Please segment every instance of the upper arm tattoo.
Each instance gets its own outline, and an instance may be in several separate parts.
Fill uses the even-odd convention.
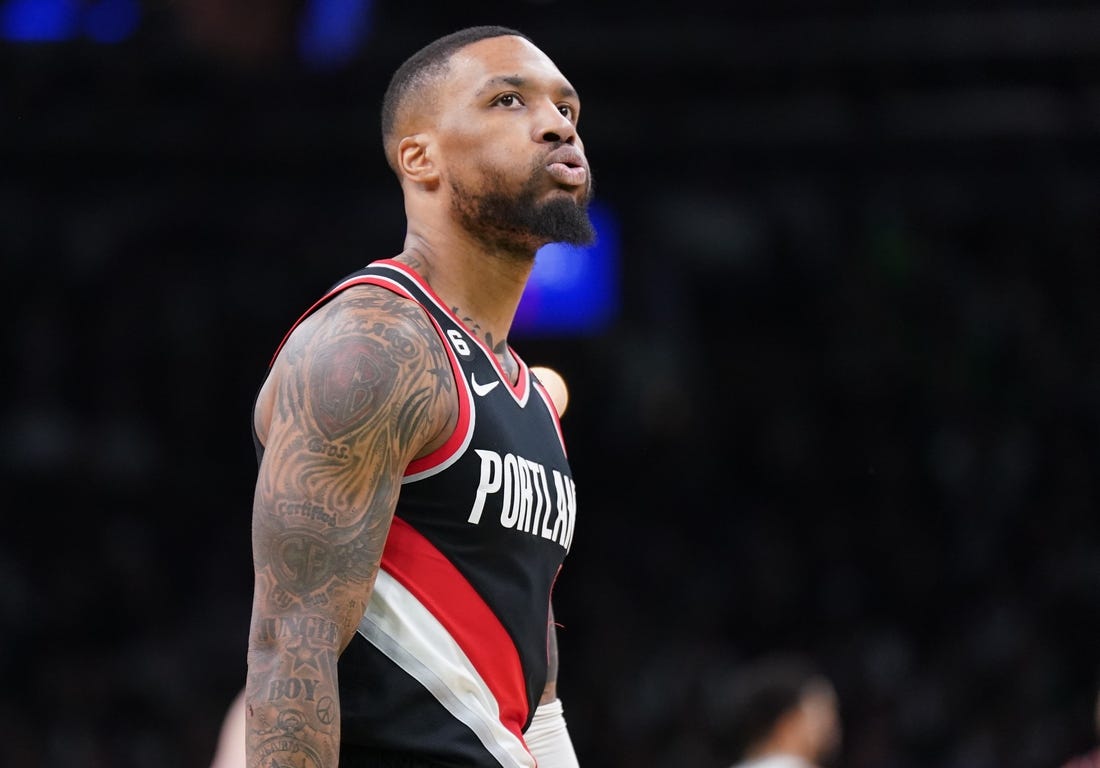
[[[448,425],[456,402],[450,363],[434,327],[419,307],[383,290],[371,288],[345,293],[297,328],[278,365],[275,401],[255,493],[253,524],[255,587],[249,661],[249,765],[290,756],[329,755],[338,750],[339,721],[336,661],[358,625],[371,592],[407,463]]]
[[[257,570],[266,569],[274,581],[273,594],[280,602],[295,601],[316,604],[335,598],[335,590],[373,579],[404,469],[416,452],[440,431],[454,393],[450,365],[435,330],[418,306],[377,289],[332,303],[312,323],[304,324],[289,351],[256,492]]]

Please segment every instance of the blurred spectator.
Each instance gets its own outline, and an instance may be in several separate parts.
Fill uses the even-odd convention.
[[[841,743],[840,719],[836,692],[832,683],[810,660],[794,654],[777,654],[756,660],[743,667],[713,692],[710,722],[718,755],[738,768],[816,768],[832,763],[838,754]]]
[[[1100,768],[1100,691],[1099,689],[1094,709],[1094,718],[1098,743],[1096,747],[1087,753],[1076,756],[1067,762],[1063,764],[1062,768]]]
[[[275,62],[291,53],[295,31],[304,2],[299,0],[181,0],[173,6],[179,18],[179,29],[182,36],[191,47],[222,63],[247,68],[254,68]]]
[[[234,698],[227,711],[220,730],[213,759],[210,768],[244,768],[246,762],[245,701],[243,688]]]

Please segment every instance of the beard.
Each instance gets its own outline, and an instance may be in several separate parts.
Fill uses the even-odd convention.
[[[588,245],[595,241],[596,233],[588,214],[587,206],[592,196],[592,184],[590,180],[583,196],[579,201],[570,196],[555,196],[549,200],[539,201],[539,196],[545,193],[545,168],[539,165],[517,193],[508,193],[502,173],[487,174],[488,191],[477,193],[469,191],[457,182],[451,181],[453,210],[462,227],[493,250],[515,255],[519,258],[532,259],[536,250],[543,245],[556,242],[574,245]]]

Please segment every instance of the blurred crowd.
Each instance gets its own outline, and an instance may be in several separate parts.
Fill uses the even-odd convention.
[[[1032,94],[1038,106],[1072,93],[1093,93],[1092,109],[1063,132],[1016,129],[903,132],[886,119],[881,95],[908,71],[834,67],[807,77],[863,118],[852,132],[724,134],[712,72],[669,84],[670,53],[624,26],[609,70],[632,67],[662,93],[616,86],[594,53],[592,37],[569,40],[547,14],[579,7],[564,2],[501,7],[494,18],[542,40],[586,98],[583,126],[601,197],[620,216],[622,309],[615,326],[594,336],[513,338],[527,362],[555,366],[571,386],[565,429],[582,511],[572,552],[557,587],[562,699],[583,765],[724,768],[706,692],[761,654],[789,650],[813,659],[835,688],[844,738],[834,763],[852,768],[1054,768],[1095,745],[1100,649],[1100,224],[1100,46],[1034,67],[991,59],[941,63],[929,78],[944,89],[961,79]],[[122,45],[0,45],[0,239],[8,310],[1,464],[10,496],[0,546],[0,738],[9,766],[208,766],[225,711],[243,681],[251,580],[248,524],[254,471],[248,409],[269,357],[288,325],[334,278],[401,248],[401,200],[377,145],[376,104],[391,68],[438,27],[415,33],[397,8],[376,3],[377,54],[339,71],[309,72],[279,45],[256,40],[243,52],[214,3],[179,3],[191,26],[152,12],[140,35]],[[795,89],[793,74],[759,66],[727,74],[722,97],[761,108]],[[440,7],[437,26],[480,21]],[[278,22],[257,25],[278,42]]]

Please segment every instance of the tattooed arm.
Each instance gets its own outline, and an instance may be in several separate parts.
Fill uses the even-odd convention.
[[[349,289],[298,326],[280,355],[257,402],[257,430],[266,445],[256,485],[253,517],[254,597],[248,656],[247,703],[247,765],[251,768],[286,765],[314,768],[337,766],[341,730],[336,661],[353,636],[371,594],[406,464],[440,444],[454,423],[457,403],[450,364],[435,329],[419,307],[379,287],[363,286]]]

